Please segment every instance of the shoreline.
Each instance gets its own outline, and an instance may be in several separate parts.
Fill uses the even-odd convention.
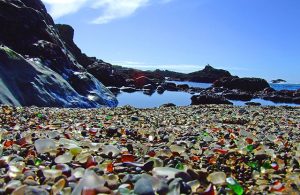
[[[0,150],[1,182],[0,191],[7,193],[37,192],[45,194],[55,193],[74,194],[95,194],[99,193],[110,194],[134,194],[175,193],[179,192],[183,194],[202,193],[232,193],[241,194],[265,192],[272,193],[300,193],[294,186],[300,185],[294,178],[299,176],[300,171],[296,162],[300,161],[298,148],[300,139],[300,107],[249,106],[243,107],[228,105],[200,105],[201,106],[166,107],[147,109],[139,109],[128,106],[123,107],[94,109],[19,107],[0,106]]]

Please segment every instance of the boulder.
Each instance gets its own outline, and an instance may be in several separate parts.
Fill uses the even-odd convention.
[[[131,93],[138,91],[136,88],[132,87],[124,87],[124,86],[119,89],[124,92]]]
[[[165,89],[163,86],[159,85],[156,90],[158,90],[156,91],[160,94],[164,93]]]
[[[253,92],[261,91],[267,88],[270,88],[270,86],[266,80],[259,78],[245,78],[231,77],[227,77],[218,80],[215,82],[213,84],[214,87],[221,87],[229,89],[236,89],[244,91]]]
[[[298,104],[300,104],[300,97],[295,97],[297,98],[293,98],[293,103]]]
[[[152,81],[153,80],[145,76],[140,76],[134,79],[134,84],[136,88],[142,88],[146,85],[150,85],[155,86],[155,83]]]
[[[191,98],[192,101],[191,105],[195,105],[208,104],[226,104],[233,105],[233,103],[224,98],[225,97],[214,95],[193,95]]]
[[[155,87],[156,89],[155,85],[149,84],[145,85],[143,87],[144,90],[148,90],[155,91]]]
[[[245,105],[252,106],[261,106],[261,103],[255,102],[246,102]]]
[[[263,93],[271,93],[276,91],[274,88],[270,87],[266,88],[263,90]]]
[[[263,97],[264,100],[268,100],[273,102],[276,103],[293,103],[293,98],[288,96],[280,95],[269,95],[271,96],[267,96]]]
[[[156,92],[154,90],[148,89],[143,89],[143,93],[146,95],[149,95],[150,96],[154,94]]]
[[[167,103],[160,106],[161,107],[169,108],[172,107],[176,107],[176,105],[172,103]]]
[[[249,101],[252,99],[253,99],[253,95],[249,93],[243,92],[228,92],[230,93],[225,93],[223,96],[228,99],[230,100],[234,100]]]
[[[170,82],[166,82],[162,84],[162,86],[165,90],[170,91],[178,91],[178,89],[175,83]]]
[[[178,84],[177,87],[178,88],[181,90],[188,90],[189,89],[189,85],[185,84]]]

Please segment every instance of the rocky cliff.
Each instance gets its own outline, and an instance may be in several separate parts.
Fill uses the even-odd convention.
[[[66,37],[69,35],[73,36],[72,28],[63,32],[60,27],[56,26],[40,0],[0,0],[0,70],[0,103],[16,105],[29,106],[33,105],[42,106],[77,107],[84,107],[117,106],[117,101],[113,94],[103,86],[100,81],[87,71],[88,66],[96,61],[84,55],[77,46],[71,45],[73,40],[67,41]]]

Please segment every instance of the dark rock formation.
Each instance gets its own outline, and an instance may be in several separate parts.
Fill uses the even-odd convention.
[[[261,106],[261,103],[255,102],[246,102],[245,105],[252,106]]]
[[[300,94],[298,91],[288,90],[283,90],[279,91],[263,92],[262,97],[263,99],[272,101],[276,103],[292,103],[299,104]]]
[[[277,80],[273,80],[270,82],[275,84],[276,83],[286,83],[286,80],[280,79],[275,79]]]
[[[253,98],[253,95],[249,94],[251,93],[241,92],[231,92],[223,94],[224,97],[230,100],[234,100],[249,101]]]
[[[191,73],[187,75],[187,80],[194,82],[212,83],[219,79],[223,78],[224,77],[230,77],[232,76],[228,71],[220,69],[216,69],[209,65],[207,65],[203,70]]]
[[[178,89],[175,83],[170,82],[166,82],[162,84],[162,86],[165,90],[170,91],[178,91]]]
[[[158,90],[156,91],[160,94],[164,93],[165,89],[163,86],[159,85],[156,90]]]
[[[117,94],[120,93],[120,89],[117,87],[107,87],[107,89],[109,89],[113,94]]]
[[[144,90],[148,90],[155,91],[156,88],[155,85],[149,84],[145,85],[143,87]]]
[[[89,57],[80,50],[73,40],[74,36],[74,30],[71,26],[64,24],[57,24],[56,26],[62,38],[62,39],[69,51],[71,51],[77,61],[83,66],[87,69],[87,71],[93,75],[106,86],[114,86],[121,87],[125,85],[126,85],[126,80],[122,75],[118,74],[111,64],[107,63],[102,60],[98,59],[94,57]]]
[[[214,95],[209,95],[205,94],[203,95],[195,95],[191,97],[192,102],[191,105],[209,104],[226,104],[233,105],[233,103],[224,98],[225,97]]]
[[[68,49],[74,56],[78,62],[79,63],[86,68],[89,65],[93,64],[96,60],[96,58],[88,57],[86,54],[82,53],[81,49],[75,44],[73,40],[74,38],[74,30],[70,25],[62,24],[58,24],[54,25],[56,26],[58,30],[62,40],[65,44]]]
[[[138,91],[136,88],[132,87],[126,87],[124,86],[120,88],[120,90],[128,93],[132,93]]]
[[[168,108],[172,107],[176,107],[176,105],[172,103],[167,103],[160,106],[161,107]]]
[[[143,88],[145,85],[149,85],[154,86],[151,88],[155,88],[155,84],[153,80],[145,76],[141,76],[139,77],[138,77],[134,79],[134,83],[135,87],[139,88]]]
[[[270,87],[266,80],[258,78],[245,78],[231,77],[227,77],[218,80],[212,85],[215,87],[221,87],[229,89],[237,89],[239,90],[252,92],[261,91],[265,89]]]
[[[93,75],[106,86],[113,86],[120,87],[125,86],[127,85],[126,80],[124,77],[117,73],[115,71],[112,66],[112,65],[102,61],[103,60],[97,60],[92,64],[87,67],[87,71]]]
[[[179,88],[181,90],[188,90],[189,89],[189,85],[185,84],[179,84],[178,86],[177,84],[177,88]]]
[[[69,36],[73,37],[73,32],[69,29],[64,33],[59,33],[52,19],[48,14],[44,5],[40,0],[0,0],[0,44],[6,45],[1,47],[0,66],[1,71],[0,78],[1,89],[6,89],[0,91],[0,103],[27,106],[31,105],[44,106],[77,107],[86,107],[117,106],[117,101],[113,94],[108,90],[92,75],[88,73],[84,67],[77,61],[81,61],[78,56],[82,52],[68,41],[62,40],[63,36]]]

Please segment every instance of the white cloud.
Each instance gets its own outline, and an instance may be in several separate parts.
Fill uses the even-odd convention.
[[[50,10],[49,11],[51,16],[55,19],[62,17],[66,15],[74,13],[80,10],[89,0],[42,0],[42,1],[50,6]]]
[[[155,0],[41,0],[50,7],[49,11],[51,15],[55,20],[66,15],[72,14],[77,12],[81,9],[85,7],[93,8],[94,9],[99,10],[100,14],[97,18],[90,19],[92,23],[99,24],[104,24],[116,19],[127,17],[135,13],[139,9],[148,5],[152,2],[158,2]],[[160,3],[167,3],[173,0],[159,0]]]
[[[158,69],[163,70],[167,70],[185,73],[189,73],[191,72],[200,70],[204,68],[204,66],[202,66],[194,64],[165,64],[161,65],[157,64],[149,64],[144,62],[126,61],[128,60],[122,61],[107,61],[111,63],[111,64],[118,65],[125,67],[138,69],[143,70],[154,70]]]

